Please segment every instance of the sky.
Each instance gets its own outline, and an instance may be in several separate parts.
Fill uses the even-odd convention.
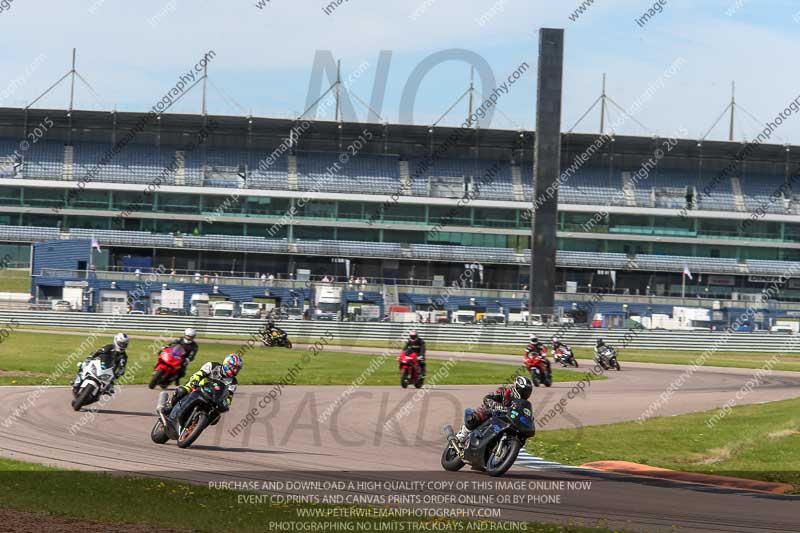
[[[295,118],[321,93],[311,84],[324,56],[340,61],[357,120],[368,120],[364,103],[376,102],[375,79],[386,73],[386,84],[378,83],[378,95],[384,95],[379,117],[391,123],[457,125],[467,116],[467,97],[445,113],[469,87],[471,65],[457,58],[467,56],[484,65],[476,69],[476,107],[493,92],[498,95],[495,117],[481,127],[534,129],[538,29],[544,26],[566,30],[562,131],[599,132],[600,113],[597,107],[575,126],[601,93],[602,74],[607,74],[607,95],[634,118],[626,119],[612,104],[607,118],[618,134],[704,137],[730,101],[731,81],[736,82],[737,115],[736,140],[750,139],[800,94],[800,73],[796,59],[800,43],[800,3],[780,0],[662,0],[645,20],[641,18],[657,3],[649,0],[332,0],[292,0],[69,0],[0,0],[0,107],[25,107],[69,70],[72,48],[77,48],[77,70],[95,91],[76,83],[75,109],[147,111],[210,50],[215,54],[208,66],[207,106],[210,114]],[[410,75],[433,57],[445,58],[423,77],[411,114],[402,101]],[[62,83],[33,107],[66,109],[69,101],[69,83]],[[800,144],[800,117],[792,116],[777,130],[774,142]],[[198,86],[170,108],[170,112],[197,113],[201,108],[201,91]],[[529,66],[502,95],[495,88],[524,63]],[[723,119],[706,138],[726,139],[727,119]],[[489,68],[496,86],[481,87],[480,77]],[[324,77],[316,84],[324,91],[332,81]],[[333,119],[333,107],[319,117]]]

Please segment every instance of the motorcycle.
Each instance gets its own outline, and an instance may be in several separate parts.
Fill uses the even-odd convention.
[[[551,365],[545,354],[540,354],[524,360],[525,364],[530,372],[533,385],[537,387],[542,384],[549,388],[552,384],[552,374]]]
[[[420,366],[418,362],[418,356],[416,352],[411,352],[407,354],[405,351],[401,351],[398,360],[399,366],[401,373],[401,378],[400,383],[402,388],[407,388],[409,384],[413,384],[415,388],[419,389],[423,386],[424,380]]]
[[[596,359],[599,365],[605,370],[616,368],[617,372],[621,370],[620,364],[617,359],[617,354],[615,349],[611,346],[607,346],[603,352],[599,354],[600,355]]]
[[[466,445],[462,445],[456,436],[451,425],[445,425],[444,430],[448,443],[441,456],[442,467],[448,471],[458,471],[466,464],[470,464],[475,469],[486,472],[493,477],[501,476],[512,466],[528,438],[532,438],[535,433],[532,405],[528,400],[515,399],[507,410],[495,410],[491,417],[469,434]]]
[[[181,345],[174,346],[164,346],[161,350],[150,381],[148,386],[151,390],[158,386],[165,388],[173,381],[178,385],[178,376],[183,365],[183,361],[185,356],[185,351]]]
[[[576,368],[579,366],[577,361],[574,356],[572,349],[567,347],[562,346],[554,351],[554,359],[562,365],[562,367],[573,366]]]
[[[218,423],[223,412],[227,411],[228,386],[224,382],[217,380],[208,380],[205,384],[196,387],[172,409],[182,409],[178,414],[176,427],[172,424],[163,410],[169,395],[165,390],[160,393],[156,412],[159,417],[151,431],[151,440],[158,444],[163,444],[171,440],[176,440],[179,448],[187,448],[191,446],[208,426]]]
[[[272,331],[270,332],[266,332],[262,337],[262,342],[265,347],[285,347],[290,349],[292,348],[292,344],[288,337],[287,332]]]
[[[99,359],[93,359],[81,365],[80,375],[80,383],[77,387],[73,388],[74,397],[71,403],[72,407],[75,411],[80,411],[81,408],[97,401],[102,393],[106,391],[108,387],[115,378],[114,367],[106,368]]]

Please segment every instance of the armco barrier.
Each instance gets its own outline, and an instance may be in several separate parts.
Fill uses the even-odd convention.
[[[633,348],[679,350],[707,350],[725,335],[721,332],[691,331],[646,331],[591,329],[581,326],[556,328],[484,325],[486,326],[449,324],[441,325],[418,324],[297,321],[283,321],[279,324],[293,337],[316,338],[331,331],[336,339],[352,339],[391,340],[401,338],[410,327],[415,327],[428,342],[499,344],[520,346],[520,352],[532,332],[548,343],[551,336],[557,333],[569,344],[577,346],[591,346],[599,336],[614,346]],[[110,333],[117,330],[129,332],[133,331],[174,332],[177,336],[185,327],[195,327],[201,340],[204,334],[227,334],[247,336],[258,331],[264,322],[252,319],[232,318],[204,318],[165,316],[121,315],[19,311],[15,310],[0,310],[0,322],[5,323],[13,319],[21,325],[92,330],[103,327]],[[762,332],[742,333],[732,333],[718,349],[726,351],[739,351],[784,352],[791,338],[788,334]]]

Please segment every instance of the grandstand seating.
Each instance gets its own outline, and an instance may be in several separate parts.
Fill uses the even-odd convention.
[[[270,150],[214,149],[198,148],[184,151],[185,165],[180,183],[176,181],[178,172],[167,169],[171,164],[174,168],[180,147],[130,144],[116,154],[105,164],[99,165],[112,145],[108,143],[79,142],[75,144],[71,178],[76,181],[91,175],[91,181],[118,183],[149,183],[160,177],[163,184],[217,187],[240,187],[284,190],[288,188],[288,155],[283,153],[267,166]],[[686,206],[686,191],[694,192],[694,209],[737,211],[736,199],[730,178],[715,182],[713,174],[698,176],[695,172],[662,170],[638,181],[627,196],[623,192],[622,172],[587,166],[580,169],[560,186],[559,201],[568,204],[599,205],[631,205],[630,197],[636,206],[680,209]],[[298,152],[297,157],[299,190],[346,193],[391,194],[401,190],[398,156],[362,154],[352,157],[345,163],[339,162],[339,154],[332,152]],[[409,193],[416,196],[460,197],[472,188],[497,165],[491,179],[479,187],[479,197],[492,200],[515,200],[510,161],[495,161],[439,158],[408,160],[412,181]],[[64,179],[65,163],[64,144],[41,140],[23,153],[22,177],[30,179]],[[791,202],[769,198],[783,182],[782,176],[752,174],[741,178],[746,210],[763,209],[771,213],[786,213],[795,209]],[[533,168],[529,163],[520,166],[524,196],[527,201],[532,201]],[[17,139],[0,139],[0,157],[7,162],[19,145]],[[14,177],[13,167],[3,163],[0,167],[0,176]],[[340,168],[328,173],[338,161]]]

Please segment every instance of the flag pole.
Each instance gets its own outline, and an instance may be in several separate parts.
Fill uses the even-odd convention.
[[[686,282],[685,284],[686,276],[686,272],[684,268],[684,272],[682,274],[682,294],[681,299],[682,297],[682,303],[685,303],[685,294]]]

